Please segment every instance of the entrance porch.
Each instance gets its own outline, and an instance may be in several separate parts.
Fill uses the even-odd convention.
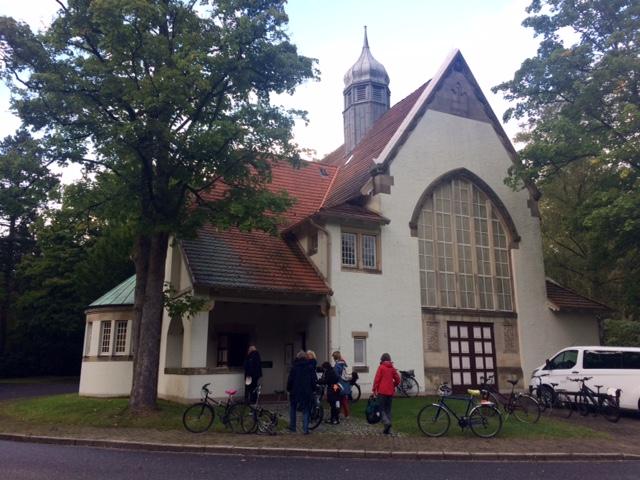
[[[324,315],[322,302],[249,300],[249,299],[215,299],[211,310],[200,312],[190,319],[165,319],[161,352],[161,369],[159,379],[159,397],[188,403],[199,398],[202,384],[210,383],[216,397],[223,397],[225,389],[237,389],[241,396],[244,390],[244,376],[243,365],[249,344],[256,345],[262,360],[263,377],[261,382],[263,395],[285,390],[288,372],[296,353],[302,349],[315,351],[320,363],[328,358],[328,318]]]

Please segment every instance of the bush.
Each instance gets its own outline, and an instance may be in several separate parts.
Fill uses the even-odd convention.
[[[605,320],[605,345],[618,346],[631,346],[640,347],[640,322],[628,320]]]

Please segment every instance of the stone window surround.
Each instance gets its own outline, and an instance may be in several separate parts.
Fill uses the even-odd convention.
[[[341,228],[340,243],[340,249],[341,269],[344,271],[351,271],[365,273],[382,274],[381,263],[381,236],[379,230],[372,230],[357,228],[343,227]],[[356,264],[352,266],[342,263],[343,256],[342,251],[342,234],[354,234],[356,238],[355,249]],[[363,237],[366,236],[370,236],[375,237],[375,267],[365,267],[363,264],[363,244],[364,246]]]

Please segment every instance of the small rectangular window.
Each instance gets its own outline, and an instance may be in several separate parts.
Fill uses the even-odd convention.
[[[354,337],[354,366],[366,366],[366,337]]]
[[[377,237],[373,235],[362,235],[362,262],[363,268],[370,269],[377,269],[377,264],[376,251]]]
[[[346,232],[342,232],[342,265],[350,267],[357,267],[357,249],[356,234]]]
[[[126,353],[126,347],[127,327],[128,323],[125,319],[125,321],[116,321],[115,342],[114,353],[118,354],[122,354]]]
[[[318,232],[317,230],[309,236],[308,243],[308,255],[313,255],[317,253],[318,249]]]
[[[92,331],[93,322],[88,322],[86,325],[84,356],[89,356],[91,343]]]
[[[629,352],[622,352],[623,360],[623,369],[640,369],[640,352],[629,351]]]
[[[109,354],[111,350],[111,327],[112,321],[101,321],[100,347],[100,354]]]

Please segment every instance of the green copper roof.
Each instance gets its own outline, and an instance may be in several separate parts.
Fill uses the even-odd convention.
[[[121,305],[134,305],[134,294],[136,279],[135,275],[132,276],[103,295],[91,304],[90,307],[110,306]]]

